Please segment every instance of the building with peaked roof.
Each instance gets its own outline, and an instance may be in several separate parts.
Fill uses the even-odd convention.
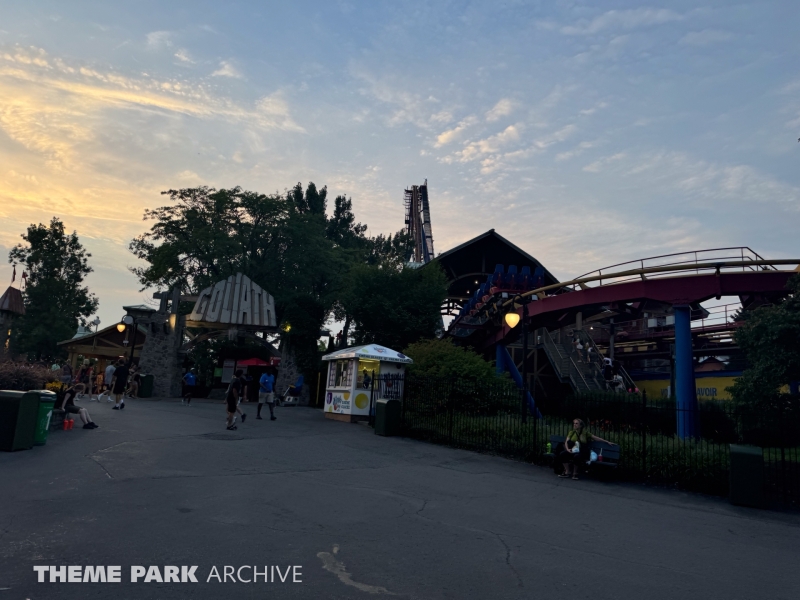
[[[8,352],[13,329],[14,321],[20,316],[25,315],[25,309],[21,291],[17,288],[9,286],[0,298],[0,352]]]
[[[504,269],[514,265],[519,273],[526,266],[533,272],[538,268],[543,268],[544,285],[557,284],[558,280],[536,259],[497,233],[493,228],[486,232],[459,245],[437,256],[431,263],[439,264],[443,269],[448,279],[448,293],[443,311],[446,314],[456,314],[461,307],[466,304],[479,285],[483,284],[495,271],[498,265],[503,265]]]
[[[120,332],[115,324],[95,332],[85,332],[70,339],[58,343],[68,354],[68,362],[75,368],[77,367],[78,357],[81,356],[85,359],[96,359],[103,369],[109,363],[122,358],[128,359],[132,351],[134,358],[133,363],[137,363],[148,334],[147,328],[139,325],[135,336],[128,330]]]

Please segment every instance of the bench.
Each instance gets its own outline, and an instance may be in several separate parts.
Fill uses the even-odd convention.
[[[598,456],[598,460],[589,462],[587,466],[613,469],[618,466],[621,452],[620,447],[603,442],[593,441],[590,444],[590,451],[594,451]],[[549,440],[551,445],[552,451],[544,456],[552,461],[561,450],[566,440],[566,436],[551,435]]]

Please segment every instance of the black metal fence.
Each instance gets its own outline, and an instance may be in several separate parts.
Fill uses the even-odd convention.
[[[508,381],[477,383],[465,380],[410,375],[404,378],[394,377],[389,387],[403,397],[403,431],[406,436],[475,451],[499,454],[534,463],[543,463],[550,437],[567,435],[574,417],[583,419],[593,434],[620,445],[621,456],[617,474],[621,478],[721,495],[728,494],[730,444],[747,444],[762,447],[765,467],[765,491],[770,502],[800,506],[800,407],[789,402],[759,411],[738,408],[729,402],[702,402],[695,416],[700,435],[694,439],[680,439],[676,432],[679,411],[670,399],[649,399],[640,394],[588,394],[557,400],[538,399],[538,406],[544,417],[538,420],[529,415],[524,419],[520,410],[520,390]]]

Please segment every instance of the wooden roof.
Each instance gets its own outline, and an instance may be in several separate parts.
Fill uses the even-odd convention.
[[[25,309],[21,292],[19,289],[9,286],[0,298],[0,311],[11,312],[20,315],[25,315]]]

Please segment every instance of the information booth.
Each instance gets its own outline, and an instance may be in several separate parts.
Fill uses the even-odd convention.
[[[351,422],[369,419],[371,408],[373,404],[372,391],[377,395],[381,386],[373,386],[373,381],[380,375],[403,376],[406,365],[413,363],[412,359],[394,350],[375,344],[360,346],[342,349],[324,356],[322,360],[329,362],[324,405],[324,413],[326,418]]]

